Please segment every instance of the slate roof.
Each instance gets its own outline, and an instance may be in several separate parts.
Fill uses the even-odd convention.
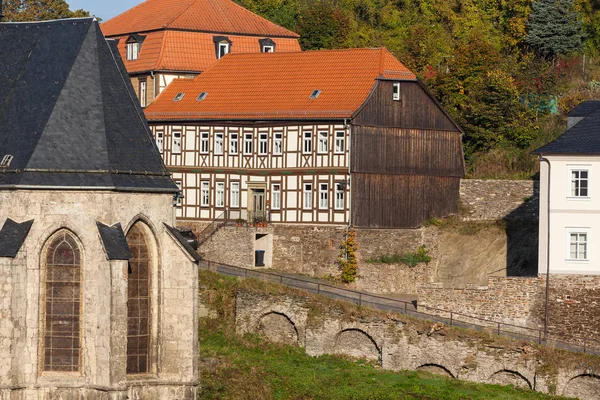
[[[580,154],[591,155],[600,154],[600,106],[594,111],[589,112],[585,118],[560,136],[555,140],[535,150],[532,154]]]
[[[0,169],[0,188],[57,187],[72,187],[91,189],[160,192],[175,193],[177,189],[163,163],[116,48],[105,40],[96,21],[89,18],[29,23],[0,23],[0,131],[0,160],[6,154],[14,157],[10,165]]]
[[[164,225],[170,233],[184,248],[197,264],[201,259],[201,258],[197,251],[193,249],[186,239],[185,239],[177,229],[168,225],[165,222]]]
[[[141,33],[155,30],[168,29],[221,33],[255,35],[298,38],[299,35],[253,13],[230,0],[148,0],[102,24],[102,30],[106,36],[114,36],[132,33]]]
[[[110,226],[97,222],[97,226],[102,242],[108,260],[128,260],[132,258],[129,246],[128,246],[124,232],[120,223]]]
[[[384,48],[378,49],[354,49],[311,51],[290,53],[228,54],[209,69],[194,79],[179,79],[170,84],[145,111],[148,120],[180,119],[185,120],[218,119],[238,120],[249,119],[332,119],[351,118],[367,99],[378,79],[386,79],[416,81],[416,76]],[[201,92],[209,93],[203,101],[196,101]],[[317,98],[309,99],[314,90],[322,90]],[[186,95],[179,101],[173,101],[178,92]]]
[[[17,255],[27,236],[34,221],[32,220],[21,223],[18,223],[9,218],[5,222],[0,232],[0,257],[6,257],[13,258]]]
[[[570,111],[567,115],[567,117],[586,117],[593,112],[600,109],[600,101],[596,100],[591,100],[582,102],[577,106]]]

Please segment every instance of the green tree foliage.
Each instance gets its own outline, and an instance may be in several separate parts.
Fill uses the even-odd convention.
[[[530,45],[540,54],[547,57],[554,57],[561,54],[565,54],[579,51],[582,45],[582,23],[574,5],[573,0],[537,0],[533,2],[526,41]]]
[[[14,22],[52,20],[55,19],[89,17],[89,12],[79,9],[72,12],[68,4],[65,0],[5,0],[3,12],[5,16],[4,21]]]

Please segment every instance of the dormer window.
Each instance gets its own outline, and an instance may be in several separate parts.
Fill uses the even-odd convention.
[[[13,156],[11,155],[5,155],[0,162],[0,168],[8,168],[13,158]]]
[[[275,52],[275,48],[276,46],[275,42],[271,39],[269,38],[265,38],[267,39],[259,39],[259,43],[261,51],[261,52],[266,53],[270,53]]]
[[[265,45],[264,47],[263,45],[262,52],[266,53],[270,53],[274,52],[274,47],[272,46]]]
[[[138,59],[142,44],[145,39],[145,36],[141,36],[136,34],[132,34],[126,41],[126,56],[127,60],[136,60]]]
[[[218,57],[219,59],[228,54],[230,50],[229,45],[229,43],[225,42],[221,42],[223,43],[219,43],[219,50]]]
[[[227,54],[230,53],[231,49],[232,42],[228,39],[228,37],[220,36],[212,37],[215,44],[216,56],[217,60],[223,57]]]

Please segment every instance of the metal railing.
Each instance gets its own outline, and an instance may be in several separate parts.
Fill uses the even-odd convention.
[[[569,336],[566,342],[564,337],[558,338],[547,337],[542,329],[522,326],[490,320],[461,313],[424,306],[417,306],[416,302],[411,302],[364,292],[346,289],[314,280],[304,279],[271,272],[255,270],[209,261],[201,261],[199,264],[200,268],[208,270],[224,275],[242,278],[254,278],[281,284],[290,287],[307,291],[311,293],[384,311],[390,311],[417,318],[446,324],[450,326],[480,331],[485,331],[513,339],[550,346],[560,349],[591,354],[600,355],[600,340],[575,336]]]
[[[198,234],[197,238],[198,246],[200,246],[204,243],[211,237],[223,226],[229,222],[229,214],[228,209],[219,215],[216,219],[203,230]]]

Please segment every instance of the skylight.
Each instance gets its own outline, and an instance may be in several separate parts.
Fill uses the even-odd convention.
[[[7,168],[10,164],[13,158],[13,156],[11,155],[5,155],[2,159],[0,163],[0,168]]]
[[[314,90],[309,97],[310,99],[314,99],[318,98],[322,91],[320,90]]]
[[[182,100],[185,94],[186,93],[179,92],[181,93],[178,93],[175,97],[173,101],[178,101]]]
[[[204,100],[207,97],[208,93],[209,92],[201,92],[198,96],[196,100],[199,102]]]

